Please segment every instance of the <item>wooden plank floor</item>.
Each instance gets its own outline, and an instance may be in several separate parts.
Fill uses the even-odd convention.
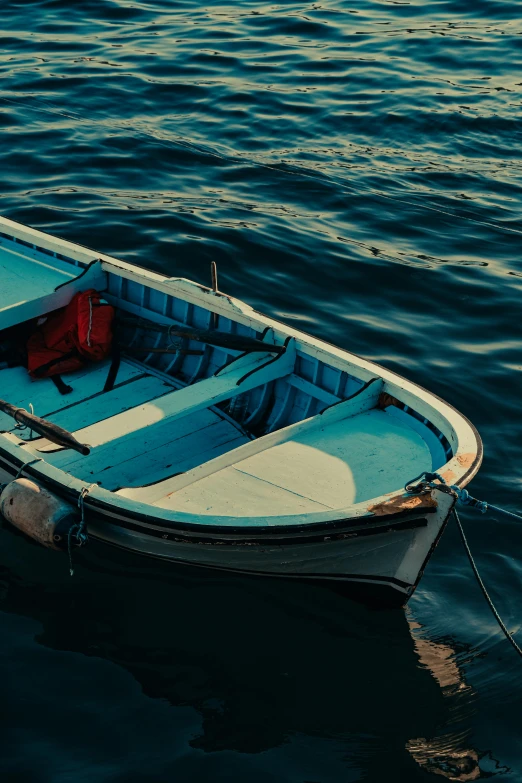
[[[66,382],[73,386],[73,393],[61,396],[50,379],[32,380],[23,367],[9,368],[0,371],[0,385],[3,397],[18,406],[28,408],[31,401],[36,413],[74,433],[82,433],[81,441],[93,446],[90,456],[84,457],[73,451],[60,449],[45,439],[32,440],[32,446],[49,462],[80,478],[112,490],[122,487],[135,487],[163,480],[174,474],[188,470],[250,440],[236,426],[212,410],[204,409],[170,421],[162,413],[163,399],[175,392],[175,388],[160,378],[148,375],[138,366],[122,361],[114,390],[102,393],[110,362],[88,365],[78,372],[65,376]],[[16,427],[12,418],[0,413],[0,428],[11,431]],[[150,420],[137,415],[147,403],[155,414]],[[21,438],[30,438],[29,430],[18,431]],[[126,411],[122,429],[115,426]],[[93,443],[89,441],[88,434],[93,435]]]
[[[135,487],[157,482],[177,473],[189,470],[207,460],[249,441],[231,422],[223,419],[214,411],[202,410],[178,419],[161,421],[115,438],[95,447],[88,456],[83,457],[75,452],[63,451],[47,455],[46,460],[82,480],[97,483],[107,489],[114,490],[123,487]]]
[[[431,470],[431,454],[421,436],[411,428],[387,415],[383,410],[374,410],[321,427],[314,428],[199,480],[155,502],[158,507],[200,514],[236,516],[294,514],[340,508],[397,490],[422,470]]]
[[[102,392],[110,365],[110,360],[94,364],[87,365],[77,372],[65,375],[63,380],[74,388],[69,395],[61,395],[52,381],[48,378],[35,380],[31,378],[25,367],[16,367],[0,370],[0,396],[5,400],[17,406],[29,409],[29,403],[33,403],[35,415],[49,419],[53,414],[61,412]],[[144,371],[134,365],[122,361],[117,378],[117,387],[139,377],[144,375]],[[0,411],[0,430],[12,431],[15,426],[13,419]],[[67,428],[67,424],[56,421]]]

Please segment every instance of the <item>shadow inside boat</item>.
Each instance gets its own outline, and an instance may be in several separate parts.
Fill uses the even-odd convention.
[[[447,645],[439,654],[433,641],[423,652],[403,610],[370,610],[323,586],[218,574],[205,570],[171,566],[91,542],[87,549],[76,553],[75,578],[70,578],[65,555],[44,550],[11,530],[3,530],[1,559],[5,594],[0,607],[8,613],[31,617],[42,625],[35,640],[45,647],[108,660],[131,672],[149,698],[166,700],[172,705],[193,707],[200,716],[200,728],[189,741],[191,747],[208,752],[229,750],[256,754],[282,745],[298,735],[315,740],[334,739],[345,753],[355,754],[369,779],[386,779],[390,772],[412,781],[422,768],[456,780],[472,780],[479,776],[478,756],[460,737],[452,746],[450,726],[456,698],[464,698],[461,676]],[[453,691],[430,666],[430,655],[439,661],[449,657]],[[429,739],[444,734],[441,764]]]

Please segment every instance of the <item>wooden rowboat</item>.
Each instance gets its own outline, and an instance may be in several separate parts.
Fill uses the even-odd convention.
[[[119,312],[122,345],[126,345],[113,389],[103,392],[110,362],[92,363],[65,378],[73,390],[65,397],[49,379],[32,380],[23,365],[0,368],[0,397],[19,407],[33,406],[35,414],[68,431],[91,451],[86,456],[16,426],[11,417],[0,412],[0,467],[13,478],[18,472],[76,505],[82,490],[89,537],[127,549],[179,563],[267,576],[329,580],[352,586],[358,596],[403,604],[413,592],[448,519],[455,498],[438,492],[414,497],[404,492],[405,484],[423,471],[439,471],[451,485],[465,486],[478,471],[482,457],[481,439],[470,421],[441,399],[390,371],[266,317],[239,300],[186,279],[166,277],[0,217],[0,343],[7,341],[13,329],[65,306],[76,292],[95,287]],[[247,349],[239,350],[239,339],[246,339]]]

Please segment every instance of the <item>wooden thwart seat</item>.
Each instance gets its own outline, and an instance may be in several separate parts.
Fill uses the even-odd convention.
[[[175,507],[183,490],[197,483],[198,489],[203,486],[207,478],[211,481],[212,477],[256,456],[264,460],[266,455],[269,463],[276,447],[296,439],[319,433],[326,427],[339,428],[340,423],[352,419],[376,406],[383,384],[381,379],[375,378],[352,397],[344,401],[333,405],[321,414],[273,432],[232,450],[185,473],[151,487],[127,488],[120,490],[120,494],[133,499],[167,508]],[[275,470],[285,472],[289,466],[299,474],[300,470],[294,453],[280,449],[278,455],[284,453],[283,462]],[[271,498],[281,495],[275,483],[271,481]],[[248,515],[255,513],[255,507],[251,503]],[[255,498],[260,485],[256,488],[250,487]],[[236,472],[235,478],[245,484],[243,477],[239,477]],[[318,462],[318,452],[310,464]],[[303,481],[311,481],[303,476]]]
[[[76,439],[91,446],[91,452],[86,458],[68,450],[60,449],[47,441],[36,442],[32,448],[35,454],[45,455],[46,461],[78,477],[98,481],[108,488],[132,485],[142,477],[142,485],[193,467],[249,440],[236,426],[208,409],[218,403],[293,372],[295,361],[295,346],[291,340],[284,353],[275,356],[270,351],[239,356],[213,376],[189,386],[157,396],[114,415],[99,416],[105,400],[99,398],[96,403],[72,414],[65,411],[55,416],[56,422],[70,429],[74,419],[87,425],[73,430]],[[95,423],[89,424],[89,412],[98,417]],[[193,459],[195,454],[207,455],[198,460]]]
[[[82,268],[75,268],[51,255],[44,261],[35,257],[39,254],[22,243],[11,247],[0,246],[0,330],[49,313],[68,304],[75,293],[92,287],[103,291],[107,284],[107,274],[102,271],[101,263],[95,263],[82,275]]]

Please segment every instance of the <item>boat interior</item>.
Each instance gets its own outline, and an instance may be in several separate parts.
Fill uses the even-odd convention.
[[[187,281],[173,281],[170,292],[129,277],[120,270],[97,262],[85,263],[5,234],[0,234],[0,345],[6,357],[23,328],[27,330],[37,319],[66,305],[75,292],[93,287],[103,292],[103,299],[116,307],[121,358],[113,388],[103,391],[112,360],[88,364],[63,378],[72,390],[64,396],[49,378],[33,380],[22,363],[0,360],[0,397],[68,430],[92,449],[87,456],[62,448],[16,424],[6,413],[0,413],[0,431],[17,437],[28,460],[35,455],[75,478],[159,508],[213,516],[247,517],[258,514],[280,516],[341,508],[398,490],[422,470],[437,470],[452,457],[451,445],[435,425],[398,400],[389,396],[378,374],[373,378],[358,377],[353,362],[323,361],[299,346],[294,337],[285,335],[285,327],[257,329],[240,322],[213,310],[214,295],[210,289],[207,308],[183,299]],[[173,340],[168,332],[151,329],[155,323],[261,339],[267,349],[247,353],[182,337]],[[276,354],[273,345],[285,346]]]

